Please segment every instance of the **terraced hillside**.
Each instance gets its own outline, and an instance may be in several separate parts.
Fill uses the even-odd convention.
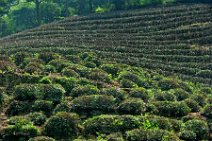
[[[1,46],[6,47],[10,47],[19,46],[15,50],[28,47],[42,48],[47,46],[53,49],[62,50],[74,52],[88,51],[96,51],[101,54],[104,58],[117,61],[131,63],[129,64],[144,66],[150,68],[161,69],[168,72],[173,72],[180,74],[184,77],[199,77],[198,80],[211,84],[211,80],[206,78],[211,78],[211,18],[212,14],[211,6],[205,5],[193,5],[191,6],[183,6],[132,11],[105,15],[95,15],[87,17],[79,17],[67,19],[63,21],[49,25],[42,26],[42,27],[7,37],[1,40]],[[205,70],[209,73],[205,75]]]
[[[210,85],[212,84],[212,11],[212,5],[184,5],[144,9],[132,11],[111,13],[100,15],[94,15],[82,17],[73,17],[37,28],[16,34],[0,39],[1,53],[8,53],[20,51],[20,50],[35,51],[49,50],[57,52],[70,53],[75,53],[87,51],[92,51],[97,53],[106,60],[115,61],[157,70],[164,74],[168,74],[173,73],[184,78]]]

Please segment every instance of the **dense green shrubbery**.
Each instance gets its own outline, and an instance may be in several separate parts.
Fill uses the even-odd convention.
[[[46,84],[52,84],[52,80],[47,76],[43,77],[43,78],[39,80],[39,83]]]
[[[47,118],[46,115],[45,115],[41,112],[33,112],[35,113],[30,113],[29,116],[30,119],[33,124],[36,125],[40,126],[44,124],[45,123]]]
[[[208,123],[202,120],[198,120],[194,119],[195,120],[189,120],[183,124],[181,130],[182,132],[187,131],[191,131],[195,133],[196,135],[197,140],[199,140],[208,139],[209,133],[209,129],[207,124]]]
[[[156,102],[153,104],[157,107],[158,113],[159,115],[171,117],[179,117],[187,115],[191,110],[184,102],[174,102],[162,101],[158,102],[160,101]]]
[[[196,75],[196,76],[206,78],[212,78],[212,71],[210,70],[203,70],[199,71]]]
[[[51,52],[42,52],[44,53],[40,53],[38,57],[38,58],[42,60],[46,63],[50,62],[52,60],[59,59],[60,56],[58,54]]]
[[[24,100],[32,101],[38,99],[43,99],[53,101],[55,103],[56,103],[60,102],[65,92],[65,91],[60,85],[44,84],[22,84],[17,86],[16,85],[15,92],[15,98],[18,100],[26,101]]]
[[[206,117],[210,119],[212,119],[212,104],[208,104],[203,108],[202,115],[204,115]]]
[[[44,72],[47,73],[52,73],[56,72],[56,68],[52,65],[45,65],[43,69]]]
[[[63,69],[62,72],[63,75],[68,77],[72,77],[79,78],[80,76],[77,72],[69,67],[67,67]]]
[[[4,100],[3,91],[3,90],[0,86],[0,108],[2,105]]]
[[[130,141],[163,141],[161,140],[170,141],[179,141],[179,138],[177,136],[170,132],[164,130],[158,129],[147,129],[149,130],[143,129],[133,129],[135,130],[127,131],[126,134],[126,139]]]
[[[154,96],[154,99],[157,101],[175,101],[176,99],[175,95],[173,93],[169,92],[158,92],[160,93],[156,93]]]
[[[172,89],[179,88],[179,84],[174,80],[168,79],[163,79],[159,81],[158,84],[158,85],[161,89],[162,90],[168,90]]]
[[[40,130],[36,127],[30,122],[26,122],[26,120],[17,120],[14,125],[10,125],[4,128],[2,132],[3,138],[4,141],[15,141],[19,140],[21,141],[21,140],[25,141],[40,134]]]
[[[122,79],[121,81],[120,79],[120,87],[123,88],[135,88],[139,86],[134,82],[130,80],[126,79]]]
[[[197,102],[200,106],[204,106],[206,103],[205,104],[206,100],[206,96],[202,94],[193,94],[190,98]]]
[[[81,62],[82,61],[80,57],[76,55],[67,55],[66,58],[68,60],[72,62],[72,63],[76,63],[76,64]]]
[[[36,137],[29,139],[29,141],[56,141],[56,140],[50,137],[44,136],[40,136]]]
[[[33,74],[41,74],[44,68],[44,65],[39,62],[30,62],[30,63],[26,65],[24,70],[28,73]]]
[[[100,68],[110,74],[114,77],[118,75],[119,69],[119,67],[113,64],[104,64],[100,66]]]
[[[68,77],[70,78],[66,77],[56,77],[58,78],[54,78],[54,80],[52,81],[54,81],[62,86],[65,90],[67,94],[69,94],[75,86],[77,81],[77,79],[73,77]]]
[[[175,89],[174,88],[173,93],[176,97],[176,100],[179,101],[180,101],[184,100],[190,96],[190,94],[186,91],[182,89],[178,88],[180,89]]]
[[[96,116],[88,119],[83,123],[85,127],[86,132],[89,133],[94,133],[94,134],[98,132],[103,133],[107,133],[120,132],[132,129],[137,128],[141,125],[139,118],[134,117],[136,116],[129,115],[125,115],[121,116],[117,115],[99,115],[101,116]]]
[[[63,103],[58,104],[55,108],[53,112],[53,113],[62,112],[71,112],[71,108],[68,104],[67,102],[63,102]]]
[[[75,98],[72,102],[72,109],[77,112],[81,112],[83,111],[88,112],[97,111],[95,110],[106,111],[111,111],[112,109],[112,112],[115,105],[115,98],[113,96],[99,95],[90,95],[88,96],[82,96]]]
[[[111,82],[111,78],[109,74],[106,72],[100,69],[95,69],[97,68],[93,69],[92,69],[87,76],[87,78],[92,79],[90,80],[94,80],[98,82],[99,81],[108,83]]]
[[[126,94],[128,93],[123,90],[121,90],[114,88],[104,88],[102,91],[102,93],[107,95],[112,96],[117,99],[115,100],[118,102],[123,100],[127,98],[128,95]]]
[[[148,102],[148,101],[150,97],[150,95],[149,95],[147,90],[144,88],[134,88],[133,90],[132,88],[129,94],[131,97],[140,98],[144,101],[147,102]]]
[[[76,97],[84,95],[89,95],[98,94],[99,92],[98,88],[96,86],[90,85],[86,85],[84,86],[78,86],[72,89],[71,94],[72,97]]]
[[[182,131],[179,133],[180,139],[188,141],[192,141],[197,140],[196,137],[196,133],[192,132],[194,131],[189,131],[186,130]]]
[[[47,64],[50,65],[51,65],[55,67],[58,72],[60,72],[66,67],[70,66],[72,64],[68,61],[63,59],[55,59],[51,61]]]
[[[50,118],[45,125],[44,130],[45,134],[56,139],[70,139],[78,133],[78,128],[79,120],[80,120],[78,115],[74,113],[73,113],[60,112],[55,115],[51,117]]]
[[[53,102],[52,101],[42,100],[37,100],[33,103],[32,107],[32,111],[37,112],[43,112],[47,115],[51,115],[51,114],[53,110]]]
[[[25,52],[17,52],[14,56],[14,63],[18,66],[22,63],[23,63],[25,58],[29,57],[29,54]]]
[[[187,105],[191,110],[191,112],[199,112],[201,107],[199,105],[196,101],[190,98],[189,98],[185,100],[185,102]]]
[[[7,115],[10,116],[18,115],[22,114],[26,114],[30,112],[31,107],[31,103],[27,102],[18,101],[14,101],[12,102],[11,102],[6,112]]]
[[[88,68],[96,68],[97,67],[95,63],[91,61],[87,61],[89,62],[85,62],[84,65],[85,66]]]
[[[135,114],[139,114],[137,115],[144,113],[146,111],[146,107],[144,102],[142,102],[144,101],[138,98],[129,98],[131,99],[127,99],[120,103],[118,107],[117,108],[117,112],[124,114],[130,114],[134,115]]]

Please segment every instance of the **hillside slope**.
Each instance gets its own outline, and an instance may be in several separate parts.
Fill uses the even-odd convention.
[[[166,7],[150,8],[132,11],[111,13],[100,15],[94,15],[82,17],[73,17],[37,28],[16,34],[0,39],[0,43],[1,53],[8,53],[8,54],[22,50],[32,52],[40,52],[44,50],[64,53],[66,54],[90,51],[98,53],[103,59],[110,61],[115,61],[156,70],[164,74],[170,74],[174,73],[180,77],[207,84],[212,85],[212,5],[195,4],[193,5],[182,5]]]

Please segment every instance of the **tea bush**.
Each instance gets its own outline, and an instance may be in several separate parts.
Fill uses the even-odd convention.
[[[116,98],[116,101],[119,102],[127,98],[128,96],[127,92],[123,91],[125,90],[121,90],[114,88],[104,88],[103,90],[102,88],[102,93],[109,96],[114,96],[112,97]]]
[[[76,97],[84,95],[89,95],[98,94],[99,93],[99,89],[95,86],[91,85],[86,85],[84,86],[78,86],[72,89],[71,94],[72,97]]]
[[[128,115],[122,115],[124,116],[116,115],[99,115],[101,116],[97,116],[87,119],[83,124],[87,133],[94,133],[94,134],[98,132],[103,133],[107,133],[105,134],[116,132],[120,132],[136,128],[138,128],[140,125],[141,124],[139,118],[134,117],[136,116]]]
[[[44,131],[48,137],[49,136],[52,137],[56,139],[70,139],[78,133],[78,125],[80,120],[78,115],[74,113],[73,113],[60,112],[55,115],[50,117],[46,123],[44,127]]]
[[[70,78],[66,77],[56,77],[58,78],[54,78],[53,82],[54,80],[54,82],[60,84],[65,90],[67,95],[68,94],[69,94],[75,86],[77,81],[77,79],[73,77],[68,77]]]
[[[175,101],[176,99],[175,95],[173,93],[169,92],[158,92],[160,93],[156,93],[154,96],[154,99],[157,101]]]
[[[34,102],[32,106],[32,111],[37,112],[43,112],[47,115],[50,115],[52,113],[53,109],[54,105],[53,107],[53,102],[52,101],[42,100],[38,100]]]
[[[208,119],[212,119],[212,104],[208,104],[203,108],[202,115],[204,116],[208,118]]]
[[[29,116],[30,119],[33,124],[36,125],[40,126],[44,124],[45,123],[47,119],[46,115],[45,115],[41,112],[33,112],[35,113],[30,113]]]
[[[172,89],[179,88],[179,84],[174,80],[168,79],[163,79],[159,81],[158,84],[158,85],[161,89],[161,90],[165,91],[163,90],[168,90]]]
[[[149,98],[150,100],[150,95],[149,95],[147,90],[144,88],[135,88],[131,89],[131,90],[129,94],[129,96],[137,98],[141,98],[143,101],[148,102]]]
[[[117,65],[113,64],[104,64],[100,66],[100,68],[110,74],[114,77],[118,75],[119,69],[119,67]]]
[[[31,107],[31,103],[23,101],[14,101],[10,103],[6,112],[7,115],[9,116],[13,116],[22,114],[26,114],[30,112]]]
[[[50,137],[44,136],[37,136],[39,137],[35,137],[28,140],[29,141],[56,141],[56,140]]]
[[[185,102],[187,105],[191,110],[191,112],[199,112],[201,107],[199,105],[196,101],[190,98],[189,98],[185,100]]]
[[[81,112],[84,111],[89,112],[90,110],[90,112],[94,110],[95,112],[95,110],[99,110],[103,112],[104,111],[113,111],[113,110],[115,103],[115,98],[113,96],[99,95],[91,95],[89,96],[82,96],[75,98],[72,102],[72,109],[77,112]]]
[[[160,101],[154,103],[154,104],[157,108],[159,116],[160,115],[170,117],[181,117],[186,115],[192,110],[183,102],[176,102],[162,101],[158,102]]]
[[[194,119],[195,120],[189,120],[182,125],[181,131],[191,131],[195,133],[196,135],[196,139],[199,140],[208,139],[209,133],[209,129],[207,124],[208,123],[202,120],[198,120]]]
[[[144,113],[146,111],[146,107],[144,102],[140,99],[136,98],[129,98],[131,99],[127,99],[120,103],[118,107],[117,106],[117,110],[119,113],[126,114],[139,114],[137,115]]]

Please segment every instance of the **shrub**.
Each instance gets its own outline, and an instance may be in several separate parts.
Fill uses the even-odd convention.
[[[54,104],[56,103],[60,103],[60,102],[62,99],[66,91],[65,92],[64,88],[59,85],[45,84],[40,86],[43,88],[44,96],[44,100],[48,100],[53,102]]]
[[[161,90],[165,91],[163,90],[168,90],[178,88],[179,86],[179,85],[175,80],[167,79],[163,79],[159,81],[158,84],[158,85],[161,89]]]
[[[14,96],[15,94],[15,99],[23,101],[30,100],[28,101],[32,101],[40,97],[41,97],[43,96],[39,93],[36,93],[36,89],[37,89],[36,85],[24,84],[20,84],[22,85],[18,85],[15,87],[15,91]]]
[[[93,85],[93,82],[86,78],[80,78],[77,83],[79,85],[83,85],[81,86],[88,85]]]
[[[131,81],[127,79],[122,79],[120,82],[120,87],[125,88],[134,88],[138,87],[138,85],[132,81]]]
[[[180,89],[174,89],[173,93],[176,97],[177,101],[180,101],[184,100],[189,97],[189,93],[185,91],[184,90],[179,88]]]
[[[4,99],[3,95],[3,91],[0,86],[0,108],[2,106]]]
[[[47,76],[43,77],[43,78],[39,80],[39,83],[46,84],[51,84],[52,83],[51,79]]]
[[[40,126],[44,124],[46,121],[47,117],[41,112],[33,112],[35,113],[30,113],[29,116],[30,119],[33,124],[36,125]]]
[[[196,134],[192,131],[185,131],[187,130],[183,131],[179,133],[180,139],[188,141],[192,141],[196,140]]]
[[[56,139],[64,139],[71,138],[76,135],[78,131],[78,127],[79,121],[80,120],[78,115],[74,113],[58,112],[60,113],[58,113],[50,118],[45,125],[44,130],[45,134]]]
[[[52,65],[45,65],[43,69],[43,71],[48,73],[52,73],[56,72],[56,68]]]
[[[104,111],[109,111],[113,110],[113,109],[115,102],[115,98],[111,96],[99,95],[90,95],[88,96],[82,96],[75,98],[72,102],[72,109],[77,112],[85,111],[89,112],[87,111],[93,111],[91,110],[95,111],[97,110]]]
[[[47,64],[50,65],[51,65],[55,67],[58,72],[60,72],[66,67],[70,66],[72,64],[68,61],[63,59],[55,59],[51,61]]]
[[[56,140],[50,137],[44,136],[37,136],[39,137],[35,137],[28,140],[29,141],[56,141]]]
[[[15,101],[11,102],[6,112],[7,115],[9,116],[13,116],[23,114],[29,113],[31,109],[31,103],[27,102],[18,101]]]
[[[197,95],[192,95],[190,98],[197,102],[200,106],[204,106],[206,103],[205,104],[206,100],[205,102],[206,98],[204,95],[200,94],[195,94]]]
[[[185,102],[187,105],[191,110],[191,112],[199,112],[200,111],[200,107],[198,103],[194,100],[190,98],[188,99],[186,99]]]
[[[56,77],[54,81],[59,84],[62,85],[62,86],[65,90],[67,94],[70,93],[75,86],[77,81],[76,78],[70,77],[71,78],[63,77],[58,77],[57,79]]]
[[[116,133],[112,133],[110,134],[105,138],[109,141],[124,141],[124,139],[122,133],[118,132]]]
[[[148,93],[148,90],[147,92],[145,88],[134,88],[133,90],[132,88],[129,94],[131,97],[140,98],[144,101],[147,102],[149,100],[150,96]]]
[[[68,55],[67,54],[66,59],[72,62],[73,63],[80,63],[82,61],[80,57],[76,55]]]
[[[65,76],[70,77],[74,77],[79,78],[80,76],[77,72],[72,69],[71,70],[68,66],[67,68],[65,68],[62,70],[62,74]]]
[[[63,103],[58,104],[54,110],[53,112],[55,113],[62,112],[71,112],[71,108],[67,103],[63,102]]]
[[[88,68],[82,65],[76,64],[72,64],[67,67],[66,68],[66,69],[71,70],[73,70],[81,76],[84,77],[88,75],[90,71],[90,68]]]
[[[96,68],[97,67],[95,63],[90,61],[86,62],[85,61],[84,66],[85,66],[89,68]]]
[[[212,104],[208,104],[203,108],[202,115],[210,119],[212,119]]]
[[[98,116],[95,116],[91,118],[88,119],[83,123],[86,131],[86,133],[94,133],[94,134],[98,132],[103,133],[107,133],[105,134],[116,132],[121,132],[132,129],[137,128],[139,127],[141,123],[140,124],[139,118],[136,117],[131,115],[122,115],[124,116],[116,115],[102,115]]]
[[[129,141],[156,141],[160,140],[160,141],[164,140],[169,141],[179,141],[179,138],[177,136],[170,132],[164,130],[158,129],[133,129],[135,130],[127,131],[126,134],[126,139]]]
[[[135,83],[136,84],[140,87],[144,87],[148,85],[148,83],[147,85],[145,80],[145,82],[143,81],[142,80],[139,76],[131,72],[127,71],[122,71],[124,72],[121,72],[118,78],[119,81],[123,80],[127,80]]]
[[[90,73],[89,73],[87,77],[92,80],[104,82],[108,83],[111,82],[111,78],[110,78],[109,74],[102,70],[98,69],[94,68],[96,69],[92,69]]]
[[[157,93],[154,95],[154,99],[158,101],[175,101],[176,99],[175,95],[170,92],[164,92],[160,93],[161,92]]]
[[[30,62],[30,63],[26,65],[24,70],[29,73],[32,74],[41,74],[43,69],[44,69],[44,65],[39,63],[40,62]]]
[[[20,123],[26,125],[26,124],[30,124],[31,123],[29,118],[28,117],[20,116],[14,116],[10,118],[9,117],[8,124],[11,125],[15,125],[16,123]]]
[[[18,66],[23,62],[25,61],[23,60],[29,56],[26,52],[17,52],[14,56],[14,61],[17,66]]]
[[[40,53],[38,57],[38,58],[42,60],[46,63],[50,62],[52,60],[60,58],[59,57],[59,55],[55,53],[51,52],[42,52],[44,53]]]
[[[46,84],[22,84],[17,86],[16,85],[15,92],[15,97],[17,100],[21,100],[23,101],[27,100],[32,101],[38,99],[44,99],[52,101],[55,103],[59,103],[62,98],[65,92],[65,91],[60,85]]]
[[[212,78],[212,71],[210,70],[203,70],[199,71],[196,75],[196,76],[206,78]]]
[[[87,95],[98,94],[99,92],[98,88],[92,85],[86,85],[84,86],[78,86],[72,89],[71,96],[76,97],[84,95]]]
[[[115,100],[118,102],[123,100],[127,98],[127,92],[125,92],[125,91],[114,88],[104,88],[102,91],[102,93],[107,95],[112,96],[117,99]]]
[[[114,77],[118,75],[119,68],[115,65],[113,64],[103,64],[103,66],[102,64],[100,68],[110,74]]]
[[[209,134],[209,129],[207,123],[205,121],[199,120],[193,119],[195,120],[190,120],[186,122],[182,125],[181,131],[191,131],[195,133],[196,135],[197,140],[207,139]]]
[[[52,101],[42,100],[37,100],[37,102],[36,100],[32,106],[32,110],[35,112],[43,112],[47,115],[50,115],[53,109],[53,102]]]
[[[140,114],[144,112],[145,112],[146,109],[145,104],[141,99],[135,98],[130,98],[132,99],[123,100],[125,101],[121,102],[117,108],[117,110],[119,113],[128,114]]]
[[[212,94],[212,88],[208,87],[204,87],[200,89],[200,93],[201,92],[208,95],[211,94]]]
[[[153,104],[157,107],[158,113],[159,115],[171,117],[181,117],[186,115],[192,110],[183,102],[175,102],[163,101],[159,101],[161,102],[156,102]]]
[[[40,134],[40,132],[38,128],[34,126],[33,125],[32,123],[28,123],[20,121],[19,121],[14,124],[15,125],[10,125],[4,128],[2,132],[3,138],[4,141],[11,141],[24,140],[28,140],[28,139],[36,136]]]

